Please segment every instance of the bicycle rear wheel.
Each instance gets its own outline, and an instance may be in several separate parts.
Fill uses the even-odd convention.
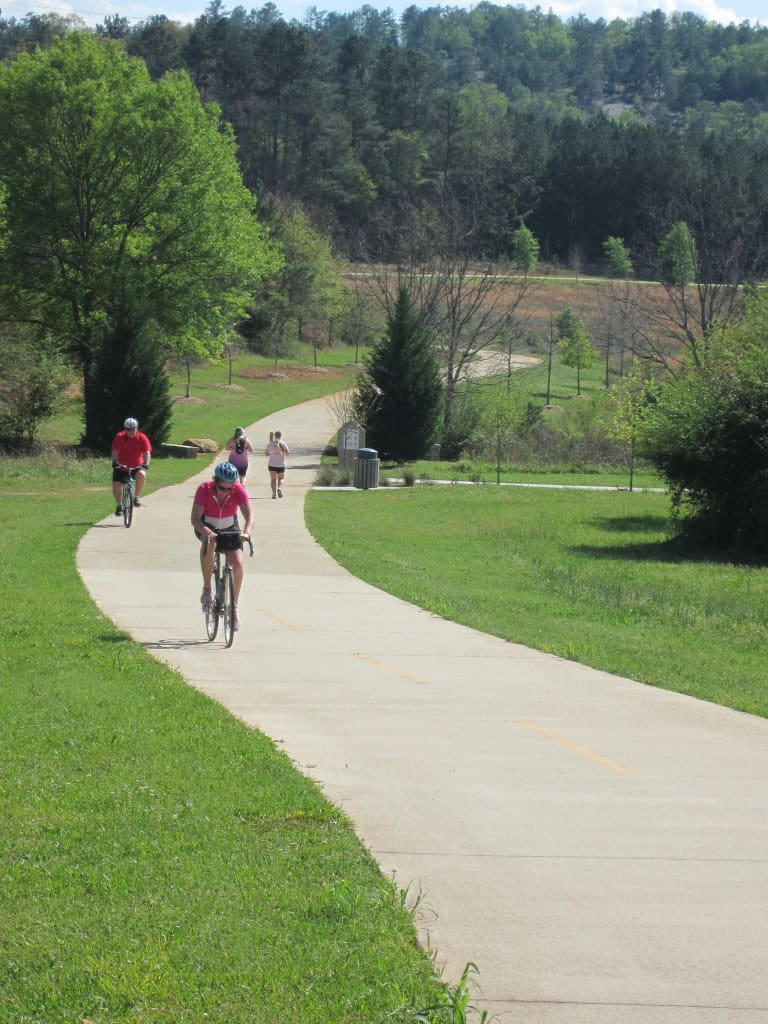
[[[227,648],[231,647],[234,640],[235,631],[234,626],[235,603],[233,571],[228,561],[224,571],[223,610],[225,644]]]
[[[122,511],[124,524],[127,529],[131,526],[133,513],[133,489],[127,482],[122,489]]]

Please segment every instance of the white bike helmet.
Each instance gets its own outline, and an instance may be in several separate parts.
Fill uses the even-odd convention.
[[[124,424],[124,429],[129,430],[134,430],[138,429],[138,421],[134,418],[130,417],[125,419]]]

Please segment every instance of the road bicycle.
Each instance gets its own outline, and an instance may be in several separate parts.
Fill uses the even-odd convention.
[[[223,623],[225,646],[228,648],[232,646],[236,630],[234,618],[236,609],[235,598],[234,573],[230,558],[230,551],[221,551],[217,545],[213,570],[213,584],[210,603],[204,608],[207,639],[212,642],[217,637],[220,619]],[[217,531],[217,536],[224,534],[240,534],[235,530]],[[253,555],[253,543],[247,538],[251,558]],[[209,543],[206,539],[205,551]]]
[[[130,467],[119,465],[115,468],[127,472],[127,478],[122,482],[121,498],[121,502],[123,521],[126,528],[131,526],[135,501],[135,482],[133,474],[139,469],[144,466]]]

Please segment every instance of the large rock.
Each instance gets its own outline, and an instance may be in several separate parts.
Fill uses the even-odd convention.
[[[221,447],[217,442],[211,439],[188,439],[183,442],[184,446],[194,447],[200,452],[204,453],[215,454],[220,451]]]
[[[196,458],[198,454],[198,447],[190,445],[182,445],[163,443],[161,446],[161,454],[166,456],[180,458]]]

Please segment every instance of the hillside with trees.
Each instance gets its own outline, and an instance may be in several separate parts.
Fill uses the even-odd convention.
[[[601,262],[605,238],[620,236],[634,253],[637,273],[650,273],[657,244],[675,222],[685,221],[697,238],[712,237],[722,253],[741,249],[746,271],[764,273],[768,171],[768,29],[747,23],[723,26],[689,13],[650,12],[629,20],[562,19],[541,10],[481,3],[472,9],[409,7],[400,18],[367,5],[348,15],[310,9],[303,22],[285,21],[274,4],[228,11],[217,0],[190,26],[156,16],[139,23],[112,15],[94,30],[97,35],[123,41],[128,54],[142,58],[155,81],[169,71],[187,70],[204,102],[215,102],[233,128],[245,186],[302,206],[310,219],[349,258],[393,259],[412,225],[455,224],[475,255],[495,259],[511,255],[514,232],[524,223],[539,240],[542,259],[578,267]],[[78,18],[47,14],[0,21],[0,59],[41,46],[76,27]]]

